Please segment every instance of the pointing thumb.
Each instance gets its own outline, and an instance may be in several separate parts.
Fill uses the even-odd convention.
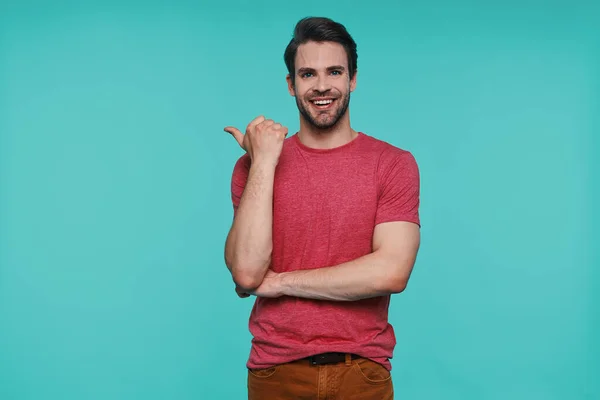
[[[241,147],[243,148],[243,142],[244,136],[241,131],[234,127],[228,126],[224,128],[224,130],[233,136],[240,146]]]

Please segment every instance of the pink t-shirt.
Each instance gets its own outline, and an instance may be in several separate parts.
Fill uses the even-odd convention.
[[[345,145],[331,149],[313,149],[303,145],[296,134],[286,137],[275,175],[273,208],[273,238],[272,269],[276,272],[283,272],[333,266],[358,258],[372,252],[373,231],[377,224],[393,221],[409,221],[419,225],[419,173],[417,164],[411,153],[360,132],[355,139]],[[393,328],[388,322],[388,311],[390,296],[386,296],[350,302],[315,300],[285,296],[276,299],[256,298],[250,317],[249,328],[253,338],[247,368],[264,368],[325,352],[341,352],[354,353],[380,363],[391,371],[390,361],[396,342]],[[236,210],[243,192],[250,166],[250,157],[245,153],[235,164],[231,185],[233,206]]]

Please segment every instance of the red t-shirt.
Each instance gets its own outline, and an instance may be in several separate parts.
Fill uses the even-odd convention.
[[[374,227],[380,223],[394,221],[409,221],[419,225],[419,173],[417,164],[411,153],[360,132],[355,139],[345,145],[331,149],[312,149],[302,144],[296,134],[286,138],[275,174],[273,208],[273,248],[271,268],[276,272],[283,272],[333,266],[361,257],[371,252]],[[386,296],[350,302],[315,300],[285,296],[274,299],[257,297],[250,316],[249,328],[253,338],[247,368],[264,368],[325,352],[341,352],[354,353],[380,363],[391,371],[390,361],[396,342],[393,328],[388,322],[388,311],[390,296]],[[232,199],[235,212],[243,192],[250,166],[249,154],[244,154],[236,163],[232,177]]]

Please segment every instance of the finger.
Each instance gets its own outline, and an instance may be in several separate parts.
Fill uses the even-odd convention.
[[[288,128],[281,124],[282,123],[274,122],[272,126],[272,128],[278,131],[285,132],[287,135]]]
[[[261,115],[257,117],[250,122],[247,127],[247,131],[248,131],[264,121],[265,119],[265,117]]]
[[[224,128],[224,130],[232,135],[241,147],[243,147],[243,143],[244,137],[243,133],[236,128],[234,127],[229,126]]]
[[[251,121],[250,124],[254,124],[255,125],[262,122],[266,119],[262,114]]]
[[[257,126],[260,126],[262,128],[266,128],[271,126],[275,124],[275,123],[273,120],[269,119],[265,119],[265,120],[258,124]]]

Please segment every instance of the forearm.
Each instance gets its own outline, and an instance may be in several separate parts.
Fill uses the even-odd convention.
[[[233,224],[227,239],[225,256],[227,265],[231,272],[234,280],[240,287],[248,289],[259,286],[270,264],[272,248],[273,186],[275,170],[275,166],[268,163],[256,163],[251,166],[245,188],[239,204]]]
[[[281,290],[283,295],[322,300],[351,301],[398,293],[404,290],[410,273],[407,263],[403,265],[376,252],[375,252],[336,266],[314,269],[289,272],[281,274]]]

